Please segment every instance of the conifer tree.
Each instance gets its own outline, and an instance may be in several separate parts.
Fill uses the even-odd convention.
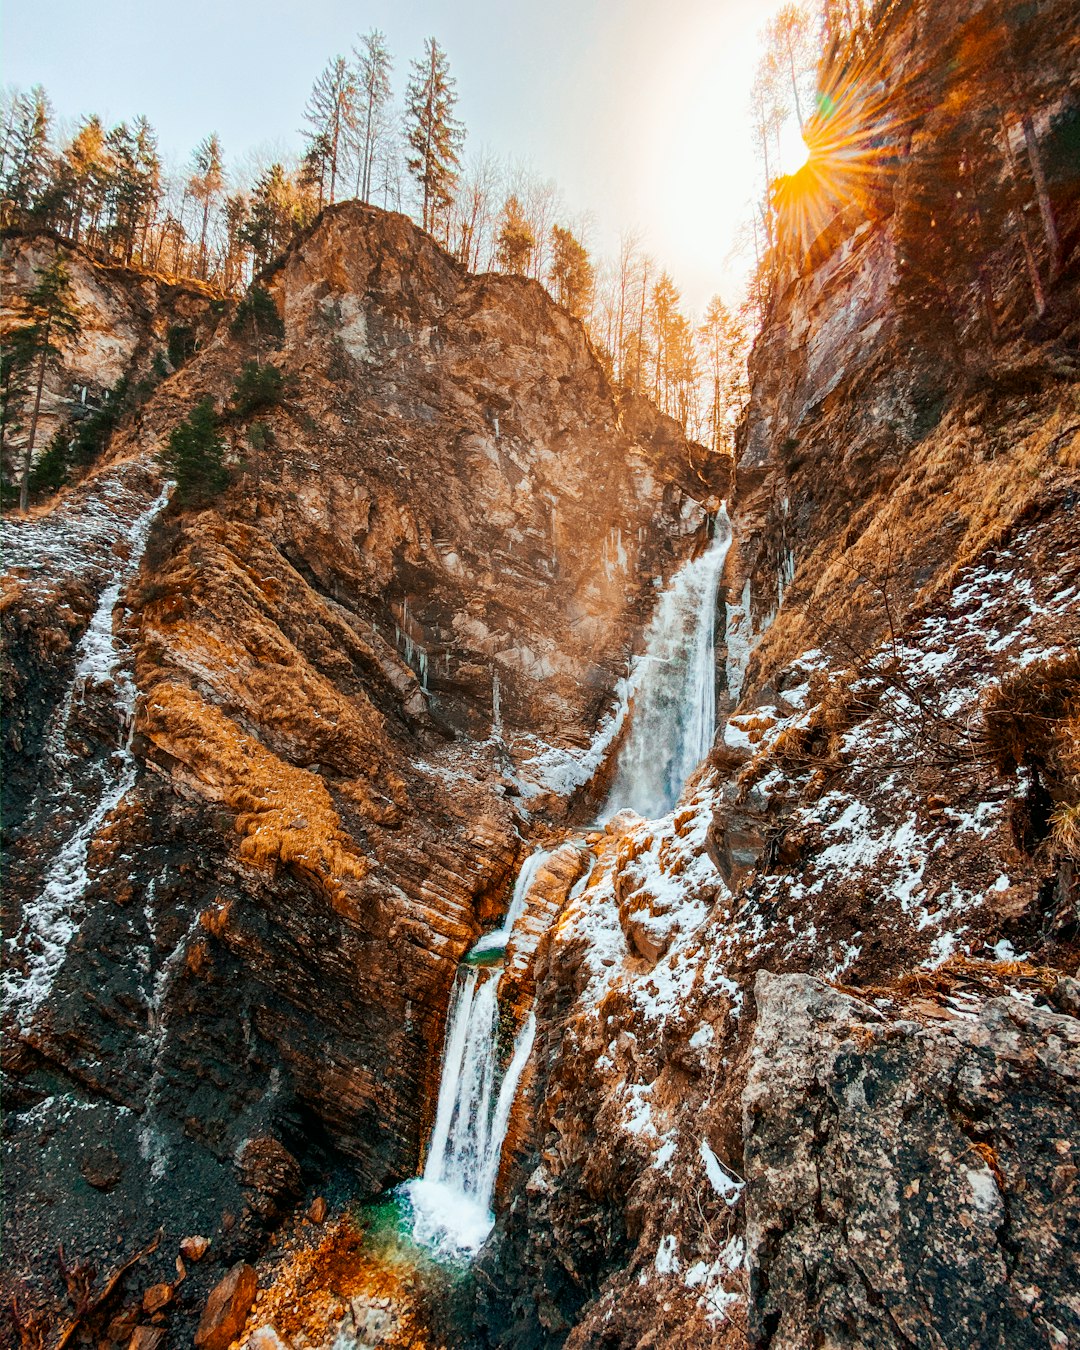
[[[583,317],[591,303],[594,284],[594,272],[586,249],[569,229],[555,225],[551,230],[552,246],[552,261],[549,275],[556,300],[577,317]]]
[[[15,96],[13,123],[5,145],[6,158],[3,196],[16,213],[26,213],[34,207],[49,181],[52,168],[49,138],[52,109],[43,87],[38,84],[26,95]]]
[[[453,115],[457,100],[456,82],[450,75],[446,55],[433,37],[426,41],[424,60],[412,62],[412,71],[406,95],[407,139],[412,153],[406,161],[420,189],[422,229],[432,231],[451,205],[460,165],[460,154],[464,141],[464,129]]]
[[[26,321],[7,337],[17,365],[34,368],[35,393],[29,430],[24,448],[20,482],[20,509],[25,511],[28,507],[30,475],[37,433],[44,381],[50,359],[60,357],[77,339],[81,331],[79,312],[65,260],[59,253],[48,267],[36,269],[37,282],[25,299]]]
[[[218,432],[218,420],[211,400],[208,396],[195,405],[188,417],[171,432],[166,446],[159,457],[164,469],[176,482],[175,499],[181,505],[203,505],[224,490],[228,483],[228,473],[224,465],[225,444]]]
[[[252,194],[248,216],[239,233],[239,238],[253,249],[255,272],[259,271],[287,245],[297,223],[297,205],[294,191],[280,163],[275,163],[259,179]]]
[[[535,235],[525,216],[521,203],[516,195],[511,194],[504,203],[500,228],[496,240],[497,258],[502,271],[523,275],[527,274],[531,258],[537,244]]]
[[[360,48],[353,51],[356,59],[355,80],[357,88],[357,103],[355,121],[356,147],[356,197],[369,203],[374,185],[374,172],[378,148],[384,133],[391,90],[392,59],[383,32],[373,28],[360,39]]]
[[[65,168],[71,198],[68,225],[71,238],[75,243],[79,243],[85,219],[87,230],[87,242],[93,244],[104,203],[108,174],[108,163],[105,142],[105,132],[100,118],[92,115],[83,121],[64,153]]]

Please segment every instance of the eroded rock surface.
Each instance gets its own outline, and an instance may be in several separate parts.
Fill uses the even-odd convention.
[[[1080,1111],[1080,1022],[1012,998],[996,998],[974,1009],[960,1001],[928,1023],[883,1012],[807,976],[761,974],[755,988],[757,1016],[744,1099],[747,1261],[750,1283],[750,1335],[753,1345],[799,1348],[822,1344],[1019,1347],[1069,1344],[1080,1331],[1080,1310],[1076,1305],[1080,1257],[1073,1239],[1080,1217],[1076,1154]]]

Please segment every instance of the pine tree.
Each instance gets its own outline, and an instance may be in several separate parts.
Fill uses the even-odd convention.
[[[221,143],[215,132],[201,142],[193,153],[193,171],[189,183],[189,190],[196,200],[202,203],[202,211],[198,260],[198,274],[205,279],[207,275],[207,238],[211,210],[224,188],[224,161]]]
[[[422,228],[431,232],[452,203],[460,162],[460,154],[464,141],[464,129],[453,115],[457,100],[456,81],[450,76],[447,57],[433,37],[426,41],[424,61],[412,61],[412,72],[406,95],[407,137],[412,154],[406,161],[420,188]]]
[[[175,499],[179,505],[203,505],[219,494],[228,484],[229,476],[224,464],[225,444],[218,432],[218,421],[211,398],[207,397],[195,405],[188,417],[171,432],[166,446],[159,457],[165,471],[176,481]]]
[[[276,162],[258,180],[251,197],[249,213],[239,233],[239,238],[251,247],[254,255],[254,268],[257,273],[287,245],[298,222],[296,196],[281,164]]]
[[[343,57],[337,56],[327,65],[314,84],[305,112],[305,119],[310,129],[307,135],[310,147],[309,154],[314,150],[328,180],[328,201],[335,202],[336,186],[347,148],[356,126],[356,103],[358,91],[355,74]]]
[[[50,359],[62,356],[65,350],[76,341],[81,331],[79,312],[65,260],[59,253],[47,268],[36,269],[37,283],[25,298],[26,321],[7,338],[18,364],[28,367],[36,364],[35,391],[29,431],[24,449],[20,481],[20,509],[24,511],[28,508],[30,475],[37,432],[44,381]]]
[[[391,92],[392,59],[383,32],[373,28],[360,39],[360,50],[354,49],[356,60],[355,77],[358,93],[355,123],[356,139],[356,196],[369,203],[374,185],[373,181],[377,150],[384,132]]]
[[[496,240],[496,252],[499,265],[503,271],[523,275],[527,274],[531,258],[537,244],[536,238],[527,220],[518,197],[512,194],[504,202],[500,228]]]
[[[26,95],[15,97],[13,123],[5,145],[6,156],[3,195],[16,215],[28,213],[34,207],[49,181],[52,173],[52,157],[49,147],[49,133],[52,116],[52,109],[43,87],[38,84]]]
[[[100,117],[90,116],[83,121],[64,153],[64,157],[71,198],[68,226],[71,237],[75,243],[79,243],[85,219],[87,226],[87,242],[93,244],[104,203],[108,173],[108,165],[104,129]]]
[[[569,229],[555,225],[551,230],[552,246],[552,261],[549,275],[556,300],[578,318],[583,317],[591,304],[594,285],[594,272],[586,249]]]

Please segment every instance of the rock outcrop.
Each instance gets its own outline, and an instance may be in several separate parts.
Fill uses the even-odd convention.
[[[945,1006],[919,1004],[890,1015],[807,976],[761,974],[756,986],[757,1019],[743,1101],[746,1229],[751,1344],[806,1348],[822,1342],[888,1347],[945,1344],[1009,1347],[1067,1344],[1077,1331],[1075,1299],[1080,1256],[1071,1238],[1080,1217],[1074,1124],[1080,1116],[1080,1021],[1005,996],[975,1007],[971,1000],[955,999]]]

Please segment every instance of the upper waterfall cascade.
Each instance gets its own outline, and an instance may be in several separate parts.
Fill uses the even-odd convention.
[[[423,1175],[401,1188],[411,1207],[413,1237],[440,1255],[467,1257],[479,1250],[494,1225],[492,1202],[513,1101],[533,1044],[536,1023],[531,1012],[511,1044],[502,1032],[498,992],[505,950],[547,853],[532,853],[519,872],[508,912],[500,928],[480,938],[458,969],[449,1011],[436,1116]],[[678,571],[660,599],[646,635],[646,648],[632,671],[632,723],[618,755],[614,782],[603,813],[608,816],[627,806],[648,817],[660,816],[673,807],[686,781],[710,748],[716,727],[715,650],[716,592],[731,538],[728,516],[722,511],[710,546]]]

